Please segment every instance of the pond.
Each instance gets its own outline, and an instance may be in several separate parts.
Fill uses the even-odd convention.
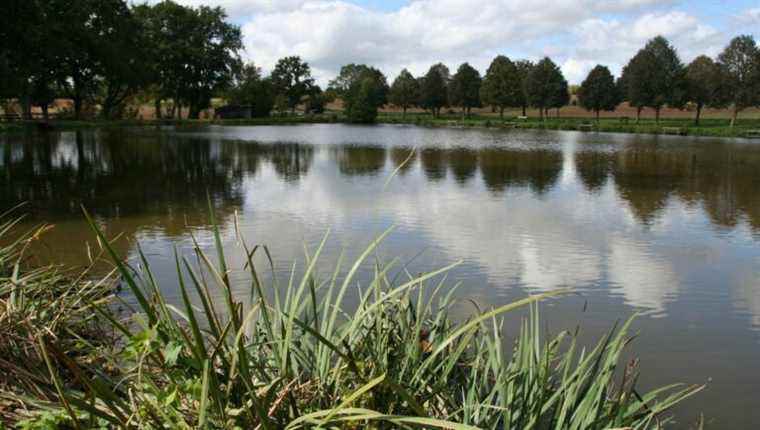
[[[396,228],[380,248],[378,259],[397,258],[415,272],[430,271],[462,259],[463,263],[449,274],[449,284],[461,283],[456,294],[484,309],[533,294],[571,286],[577,294],[554,300],[541,308],[549,332],[580,327],[588,343],[600,337],[617,322],[639,312],[632,350],[641,362],[643,386],[673,382],[708,383],[708,389],[679,409],[679,427],[688,427],[701,412],[719,428],[760,428],[760,245],[760,144],[742,140],[560,132],[457,129],[393,126],[302,125],[296,126],[141,128],[102,129],[60,133],[0,135],[0,207],[7,208],[26,200],[27,225],[46,220],[56,226],[37,250],[39,258],[83,266],[94,237],[81,216],[81,204],[112,234],[124,235],[115,245],[122,254],[134,258],[138,241],[168,295],[176,299],[173,252],[190,253],[193,235],[203,247],[213,247],[207,219],[207,192],[215,208],[241,294],[247,294],[242,269],[244,257],[236,245],[235,223],[250,243],[265,244],[271,249],[277,278],[287,278],[293,260],[303,265],[304,245],[311,250],[330,231],[323,257],[327,277],[340,253],[353,257],[390,225]]]

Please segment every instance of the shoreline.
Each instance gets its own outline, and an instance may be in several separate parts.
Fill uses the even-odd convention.
[[[693,119],[663,119],[658,123],[650,119],[643,119],[638,124],[633,120],[626,121],[620,118],[604,118],[597,122],[588,118],[571,117],[550,118],[543,121],[537,118],[520,119],[473,115],[469,119],[456,115],[450,115],[434,118],[429,115],[410,114],[405,118],[396,114],[380,114],[375,124],[419,125],[429,127],[505,129],[575,131],[590,133],[619,133],[628,134],[739,138],[750,140],[760,140],[760,119],[740,119],[735,127],[730,127],[726,119],[704,119],[699,126],[694,125]],[[343,116],[336,113],[321,114],[323,115],[272,117],[264,118],[213,120],[206,119],[198,120],[52,120],[47,122],[35,121],[0,122],[0,134],[37,130],[48,131],[67,131],[100,127],[191,126],[216,125],[233,126],[320,124],[350,124]]]

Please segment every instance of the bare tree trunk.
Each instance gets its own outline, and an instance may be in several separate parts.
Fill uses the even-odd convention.
[[[500,107],[500,119],[503,119],[504,117],[504,107]]]
[[[600,115],[600,111],[598,108],[595,113],[596,115],[596,122],[599,123]]]
[[[526,113],[526,107],[524,104],[522,107],[522,116],[525,116],[523,117],[527,116]]]
[[[701,103],[698,103],[697,106],[695,120],[695,125],[699,125],[701,113],[703,106]]]
[[[656,123],[659,124],[660,116],[660,112],[661,108],[660,107],[656,107],[655,109],[656,117]]]
[[[637,109],[637,113],[636,124],[639,124],[641,115],[642,107],[638,106]]]
[[[544,111],[543,107],[539,107],[540,119],[542,121],[544,121]]]
[[[44,121],[47,122],[49,119],[49,107],[47,104],[43,104],[41,107]]]
[[[733,128],[734,127],[738,117],[739,109],[737,105],[734,105],[733,109],[732,118],[730,123],[730,127]]]
[[[405,121],[406,115],[407,107],[405,106],[403,106],[402,120],[403,118]]]
[[[162,119],[162,102],[160,97],[156,97],[154,101],[154,110],[155,110],[154,114],[154,118],[159,120]]]

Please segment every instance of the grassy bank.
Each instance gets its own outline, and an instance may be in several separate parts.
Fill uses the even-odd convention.
[[[754,130],[760,132],[760,119],[740,119],[734,128],[730,127],[729,119],[704,119],[700,121],[700,126],[695,126],[693,119],[661,119],[659,123],[652,119],[643,119],[637,124],[634,118],[625,119],[615,118],[603,118],[598,121],[587,118],[549,118],[543,121],[538,118],[521,119],[513,117],[506,117],[502,119],[497,116],[474,115],[463,119],[461,115],[450,114],[435,118],[428,114],[407,114],[405,118],[400,114],[392,113],[384,113],[378,118],[378,122],[385,123],[399,123],[431,126],[486,127],[512,129],[533,129],[628,133],[637,134],[674,134],[694,136],[731,137],[746,137],[747,133]]]
[[[193,255],[176,255],[176,285],[157,285],[144,256],[139,255],[139,268],[128,265],[110,246],[108,238],[90,221],[98,240],[91,250],[95,262],[101,253],[107,256],[116,274],[96,281],[52,267],[31,268],[25,248],[44,231],[33,231],[1,249],[0,326],[4,338],[17,340],[0,351],[0,365],[14,373],[0,384],[0,419],[8,425],[29,428],[72,428],[115,427],[144,428],[449,428],[453,429],[494,428],[660,428],[670,423],[669,408],[699,391],[702,387],[672,385],[643,394],[636,387],[636,364],[623,365],[620,359],[629,346],[630,319],[589,349],[577,344],[576,333],[543,334],[536,303],[565,292],[532,296],[498,308],[479,311],[461,323],[449,317],[454,290],[445,288],[447,268],[413,277],[395,261],[386,264],[374,263],[371,281],[360,288],[355,276],[373,262],[375,249],[391,231],[383,232],[355,261],[326,268],[319,257],[328,238],[306,254],[303,263],[282,285],[265,284],[253,260],[256,253],[268,254],[268,249],[249,245],[238,234],[237,243],[248,258],[244,268],[251,279],[246,301],[234,296],[220,233],[214,228],[215,254],[207,255],[197,245]],[[110,291],[117,279],[133,295],[137,308],[125,315],[115,313]],[[519,327],[503,327],[503,314],[530,306],[530,317]],[[167,303],[161,288],[177,288],[182,303]],[[343,309],[344,297],[358,290],[360,301],[353,310]],[[0,230],[4,241],[15,234],[10,220]],[[517,333],[511,348],[504,348],[504,332]]]
[[[657,122],[652,119],[643,119],[637,124],[635,119],[603,118],[599,122],[589,118],[553,117],[542,121],[536,117],[521,119],[514,117],[507,117],[503,119],[493,115],[474,115],[464,119],[458,114],[445,114],[438,118],[426,113],[409,113],[404,118],[403,114],[383,112],[378,117],[377,122],[387,124],[410,124],[435,127],[460,127],[514,129],[560,130],[592,132],[606,132],[661,135],[666,134],[714,137],[734,137],[747,138],[749,133],[760,131],[760,119],[739,119],[735,127],[731,127],[728,119],[707,118],[702,120],[699,126],[694,125],[694,120],[685,118],[665,118]],[[191,127],[211,124],[237,126],[312,124],[323,123],[345,123],[346,119],[341,112],[330,112],[319,115],[273,116],[265,118],[219,120],[124,120],[116,121],[94,120],[89,121],[59,120],[49,121],[47,128],[55,130],[73,130],[102,127],[147,126],[164,126]],[[0,132],[14,132],[41,128],[37,122],[0,122]],[[760,139],[756,134],[753,139]]]

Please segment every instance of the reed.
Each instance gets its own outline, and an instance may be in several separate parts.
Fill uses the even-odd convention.
[[[125,319],[117,316],[108,305],[87,294],[79,303],[119,333],[118,347],[103,351],[109,358],[95,361],[68,352],[69,345],[41,329],[29,335],[46,368],[44,402],[38,402],[36,416],[19,423],[29,428],[49,422],[68,428],[114,427],[131,428],[254,428],[267,429],[338,428],[555,429],[660,428],[670,423],[669,409],[703,387],[671,385],[643,394],[637,390],[635,362],[622,366],[621,357],[631,341],[629,319],[588,349],[578,343],[576,333],[564,332],[552,337],[541,335],[538,302],[568,292],[560,291],[530,297],[456,321],[451,315],[455,289],[444,289],[448,267],[413,277],[395,260],[381,264],[374,257],[377,247],[393,230],[386,230],[348,265],[341,258],[326,277],[321,257],[328,236],[311,252],[306,251],[301,270],[294,268],[284,285],[266,282],[254,261],[257,254],[270,255],[266,246],[251,246],[238,233],[237,242],[247,257],[249,298],[241,299],[234,292],[221,235],[211,212],[216,255],[209,255],[196,243],[192,256],[175,253],[176,279],[182,302],[177,304],[167,301],[139,247],[139,269],[116,253],[99,227],[87,216],[100,245],[137,306]],[[503,315],[521,308],[532,309],[520,327],[509,327],[519,335],[510,347],[505,347]],[[358,305],[351,311],[344,309],[345,297],[358,290]],[[371,266],[371,282],[359,289],[357,275]],[[36,391],[28,386],[27,397],[34,397]],[[106,370],[104,363],[114,363],[116,368]],[[41,304],[52,298],[40,297]]]

